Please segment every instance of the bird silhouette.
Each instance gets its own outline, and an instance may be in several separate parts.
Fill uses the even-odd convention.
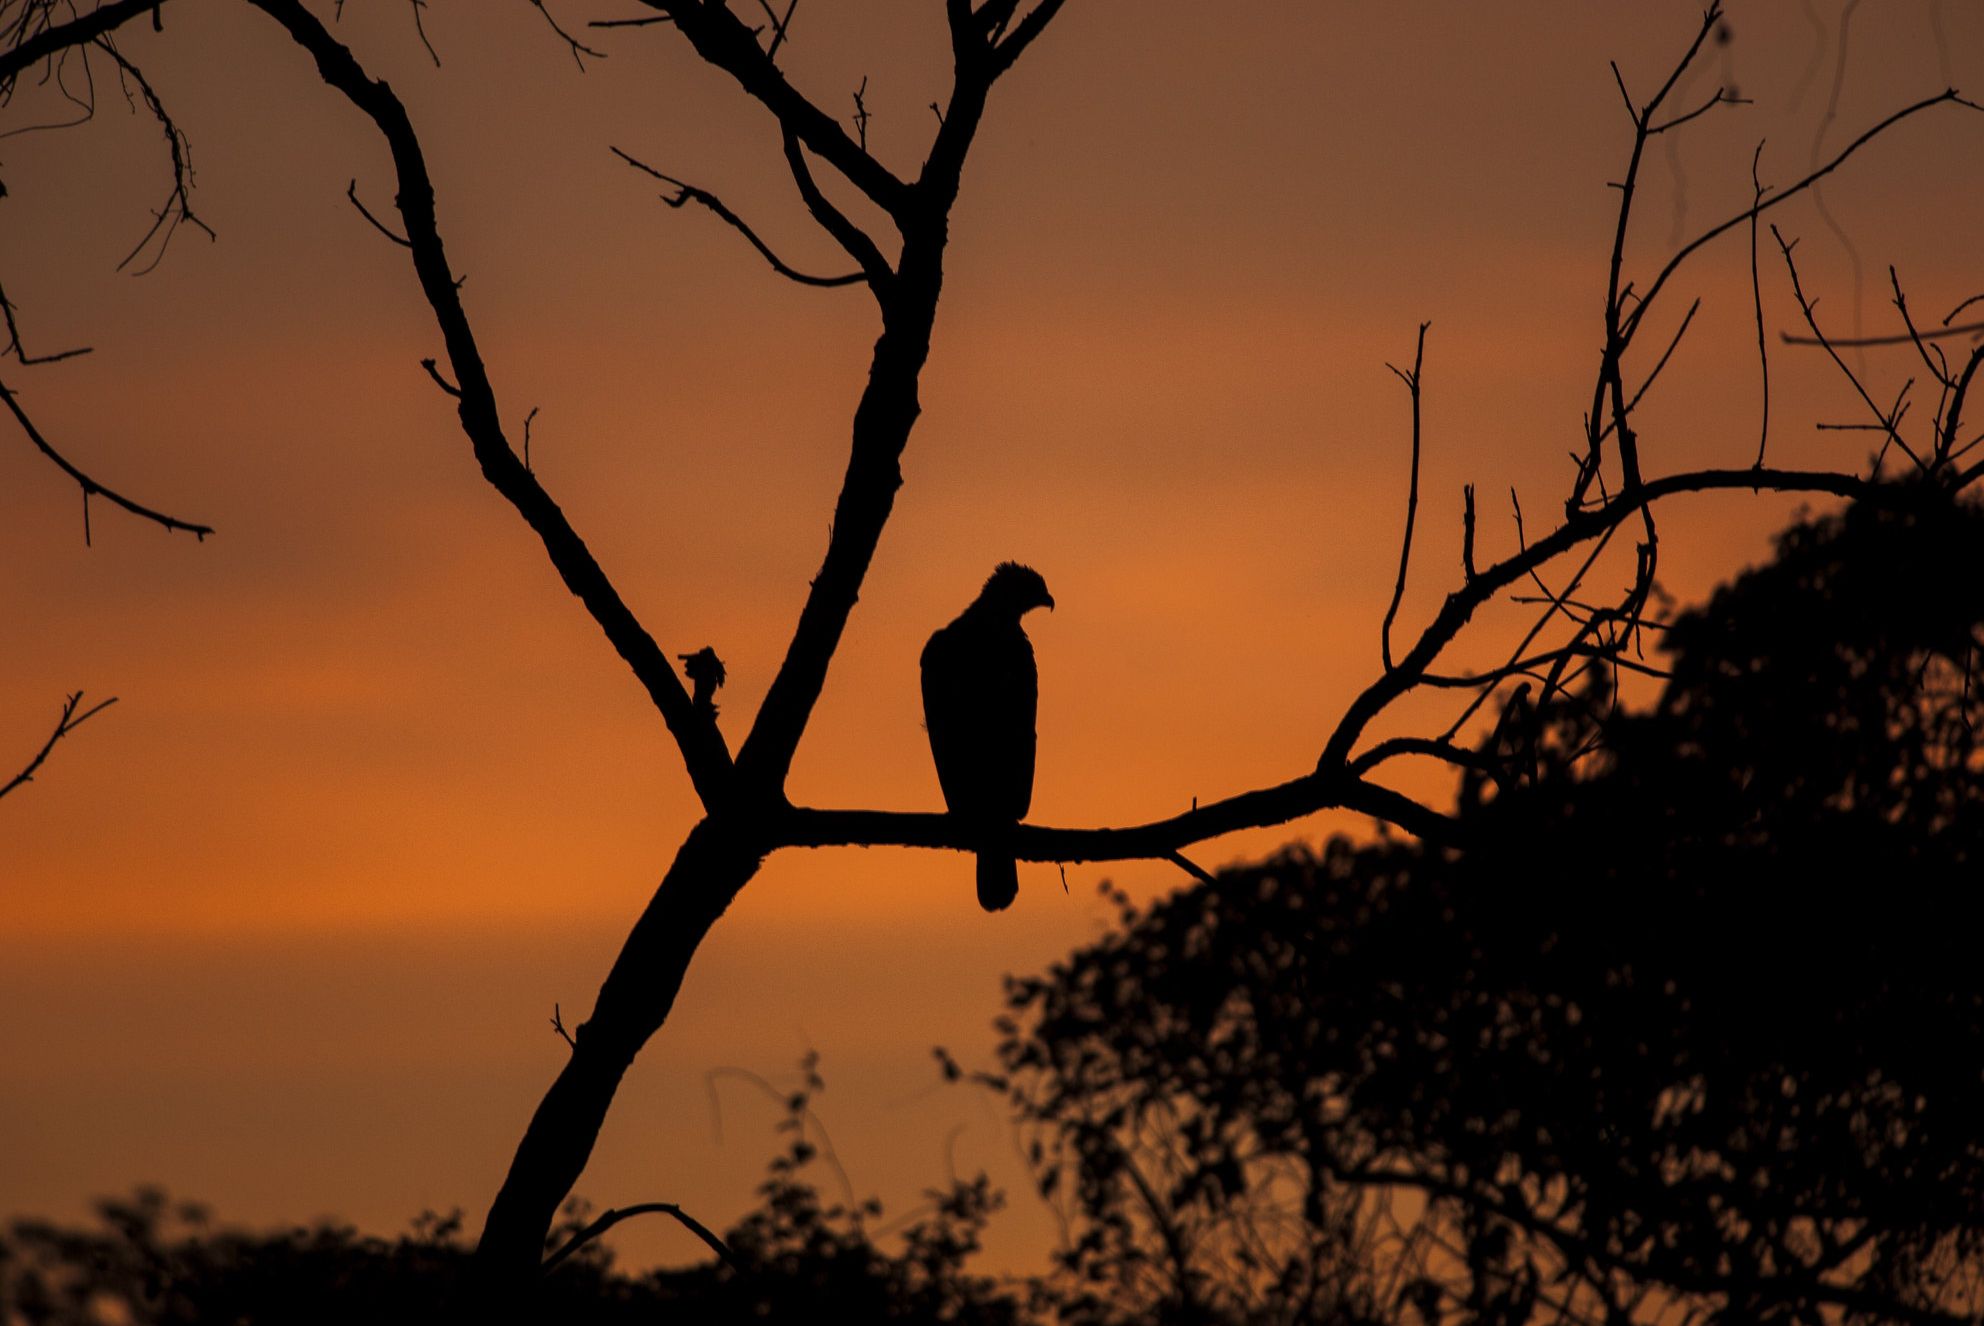
[[[1035,607],[1055,607],[1042,577],[1030,567],[1007,561],[996,568],[977,597],[954,621],[934,632],[921,654],[921,682],[926,726],[939,781],[950,813],[964,821],[981,841],[976,870],[978,899],[987,912],[1007,908],[1017,894],[1016,862],[1009,849],[1001,851],[998,840],[1027,814],[1030,805],[1036,753],[1037,670],[1031,645],[1021,626],[1021,616]]]

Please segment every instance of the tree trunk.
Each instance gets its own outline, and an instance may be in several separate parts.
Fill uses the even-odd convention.
[[[571,1057],[538,1107],[491,1209],[476,1254],[474,1300],[482,1319],[517,1321],[528,1319],[547,1231],[585,1166],[623,1074],[671,1010],[691,957],[715,922],[775,846],[783,784],[901,484],[899,461],[920,412],[917,383],[927,357],[942,279],[942,257],[947,231],[944,209],[937,207],[906,231],[899,273],[881,300],[884,330],[875,345],[868,382],[854,416],[851,452],[825,559],[788,650],[738,756],[720,808],[693,829],[603,983],[592,1017],[578,1029]]]
[[[475,1268],[478,1320],[521,1320],[528,1317],[548,1229],[586,1164],[619,1083],[636,1054],[668,1016],[694,952],[744,884],[757,872],[767,849],[758,838],[712,816],[693,828],[641,918],[634,926],[602,986],[591,1017],[577,1028],[570,1058],[536,1110],[489,1213],[477,1250]]]

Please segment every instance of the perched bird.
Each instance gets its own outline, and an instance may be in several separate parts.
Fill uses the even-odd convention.
[[[1019,623],[1023,614],[1036,607],[1055,607],[1042,577],[1030,567],[1009,562],[997,566],[979,595],[956,619],[933,634],[921,654],[921,681],[926,726],[939,781],[950,813],[990,841],[977,857],[978,900],[988,912],[1006,908],[1018,893],[1014,856],[995,845],[1001,831],[1016,825],[1029,812],[1036,750],[1037,671],[1031,646]]]

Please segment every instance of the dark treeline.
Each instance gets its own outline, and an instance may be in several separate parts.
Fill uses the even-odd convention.
[[[1300,1323],[1953,1322],[1978,1320],[1984,1229],[1984,984],[1977,975],[1979,848],[1984,844],[1977,661],[1984,592],[1962,574],[1984,557],[1984,515],[1926,486],[1790,528],[1773,559],[1649,636],[1642,662],[1667,674],[1650,706],[1617,705],[1616,677],[1596,668],[1540,704],[1514,692],[1457,795],[1457,845],[1380,840],[1289,851],[1139,909],[1119,896],[1120,926],[1045,975],[1010,982],[994,1072],[963,1073],[1008,1098],[1066,1236],[1050,1270],[1026,1282],[974,1275],[969,1261],[1000,1199],[982,1179],[942,1189],[908,1227],[884,1227],[877,1207],[827,1204],[810,1182],[803,1121],[816,1076],[788,1102],[787,1137],[750,1216],[721,1235],[732,1261],[632,1277],[592,1242],[545,1278],[547,1321],[735,1321]],[[457,1221],[428,1218],[396,1241],[333,1228],[251,1236],[189,1224],[155,1194],[105,1206],[100,1230],[15,1222],[0,1241],[0,1321],[101,1321],[112,1298],[139,1322],[428,1321],[445,1311],[470,1265]]]
[[[213,1227],[206,1211],[143,1188],[129,1198],[97,1203],[98,1225],[85,1229],[17,1219],[0,1236],[0,1323],[90,1326],[130,1322],[177,1326],[406,1326],[460,1320],[460,1303],[473,1279],[473,1252],[459,1212],[418,1217],[408,1233],[388,1240],[332,1224],[255,1233]],[[547,1322],[608,1326],[669,1320],[719,1324],[797,1320],[1009,1326],[1023,1319],[1023,1295],[967,1268],[982,1229],[1002,1200],[982,1177],[933,1191],[913,1218],[884,1228],[879,1203],[830,1203],[810,1179],[818,1158],[805,1123],[822,1081],[809,1061],[803,1086],[786,1097],[780,1128],[785,1143],[769,1163],[756,1208],[720,1238],[729,1259],[639,1275],[620,1272],[605,1241],[583,1241],[542,1278],[536,1316]],[[588,1212],[577,1202],[568,1205],[547,1252],[559,1252],[588,1226]]]
[[[1389,842],[1292,852],[1139,910],[1124,900],[1118,932],[1041,978],[1012,982],[998,1080],[1036,1136],[1043,1181],[1068,1206],[1072,1241],[1063,1260],[1081,1321],[1712,1322],[1975,1321],[1984,1309],[1984,989],[1978,959],[1984,795],[1976,733],[1984,702],[1974,671],[1984,597],[1964,569],[1984,558],[1984,517],[1925,486],[1916,498],[1799,523],[1780,538],[1776,557],[1670,624],[1660,698],[1641,712],[1614,709],[1608,673],[1544,707],[1513,702],[1460,793],[1465,851]]]

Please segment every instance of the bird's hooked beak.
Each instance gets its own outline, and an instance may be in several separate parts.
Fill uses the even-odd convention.
[[[1047,594],[1044,600],[1044,606],[1050,611],[1054,610],[1055,606],[1055,602],[1051,594]]]

